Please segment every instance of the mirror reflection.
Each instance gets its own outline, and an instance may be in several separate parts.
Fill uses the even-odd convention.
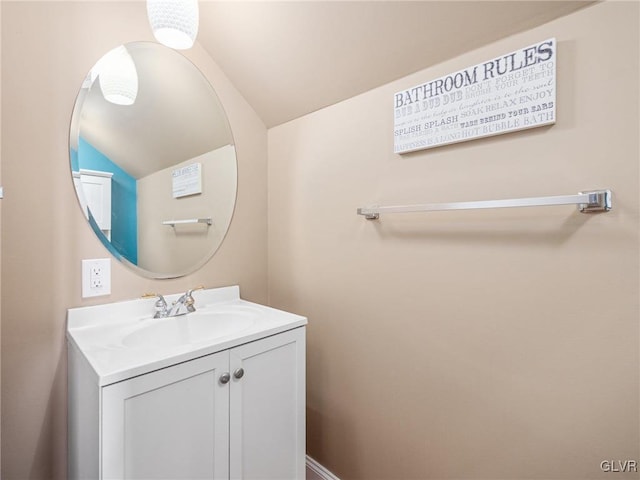
[[[237,186],[237,163],[231,132],[226,115],[213,89],[201,72],[180,53],[156,43],[138,42],[121,46],[107,53],[89,72],[78,95],[72,118],[70,136],[70,163],[78,200],[90,227],[115,257],[141,274],[157,278],[170,278],[190,273],[205,263],[215,252],[223,240],[233,215]]]

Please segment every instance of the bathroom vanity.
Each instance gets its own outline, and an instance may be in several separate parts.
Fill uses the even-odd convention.
[[[305,332],[306,318],[242,300],[237,286],[194,292],[196,312],[174,317],[152,319],[155,299],[144,299],[68,310],[69,479],[248,479],[252,478],[303,479],[305,475]]]

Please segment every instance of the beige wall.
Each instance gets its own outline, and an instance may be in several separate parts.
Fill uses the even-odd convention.
[[[271,304],[308,315],[308,452],[343,478],[599,478],[601,459],[638,459],[638,3],[605,3],[478,50],[269,131],[269,282]],[[239,199],[227,239],[211,262],[191,277],[168,281],[145,280],[114,263],[112,296],[84,302],[80,297],[80,259],[108,256],[89,230],[76,201],[68,168],[68,126],[75,95],[86,72],[104,52],[124,41],[150,40],[143,3],[3,2],[1,22],[2,70],[1,178],[7,195],[2,202],[1,255],[2,479],[65,479],[66,409],[65,311],[68,307],[130,298],[145,291],[176,292],[202,282],[209,286],[240,284],[244,298],[267,302],[267,138],[263,124],[198,45],[189,55],[213,83],[230,117],[239,159]],[[559,40],[557,125],[400,156],[392,155],[392,94],[400,90],[552,36]],[[586,217],[563,208],[398,216],[371,223],[355,215],[355,208],[371,203],[442,201],[569,193],[592,187],[611,187],[616,194],[614,211]]]
[[[639,460],[638,341],[639,284],[638,279],[639,3],[606,2],[479,49],[341,103],[269,130],[269,276],[270,304],[308,315],[308,452],[342,479],[533,479],[610,478],[599,466],[602,459]],[[556,125],[399,156],[393,154],[393,93],[554,36],[558,39],[557,120]],[[583,215],[569,207],[390,215],[372,223],[356,215],[357,206],[455,201],[578,193],[582,189],[607,188],[614,190],[615,208],[607,214]],[[638,478],[620,473],[615,478]]]
[[[0,413],[1,411],[1,329],[1,317],[2,319],[1,310],[2,300],[1,291],[1,284],[0,286]],[[0,107],[0,185],[2,185],[1,181],[2,179],[1,169],[2,161],[2,112]],[[2,11],[3,9],[1,0],[0,2],[0,68],[2,64]],[[2,256],[1,243],[1,234],[0,236],[0,280],[1,278],[2,263],[1,260]],[[2,97],[2,82],[1,67],[0,70],[0,100]],[[2,432],[2,419],[0,414],[0,444],[1,446]],[[2,223],[2,204],[0,200],[0,230]],[[1,471],[2,464],[1,457],[1,447],[0,449],[0,473]]]
[[[68,164],[69,123],[75,97],[86,73],[105,52],[121,43],[153,39],[148,27],[144,2],[2,2],[2,17],[2,177],[6,195],[2,202],[2,346],[2,480],[66,478],[66,379],[65,324],[67,307],[133,298],[147,291],[178,292],[199,284],[214,286],[240,284],[243,297],[260,302],[267,301],[266,200],[266,129],[256,115],[198,44],[186,54],[208,76],[229,116],[237,150],[239,191],[235,213],[227,238],[214,258],[195,274],[168,282],[140,278],[118,264],[112,264],[112,296],[83,301],[80,296],[80,267],[82,258],[101,258],[109,255],[89,229],[77,204]]]
[[[192,270],[210,256],[221,243],[232,217],[237,188],[237,175],[235,150],[232,145],[228,145],[137,180],[138,216],[138,266],[148,271],[181,273]],[[173,199],[172,188],[172,171],[194,163],[201,163],[202,193]],[[170,227],[163,225],[163,221],[188,219],[192,218],[212,218],[212,225],[198,224]]]

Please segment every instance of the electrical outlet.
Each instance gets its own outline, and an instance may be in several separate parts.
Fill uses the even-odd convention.
[[[111,294],[111,268],[111,259],[107,258],[105,259],[92,259],[82,260],[82,298],[107,295]]]

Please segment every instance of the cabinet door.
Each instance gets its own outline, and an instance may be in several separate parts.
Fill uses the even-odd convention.
[[[231,389],[230,394],[230,478],[248,480],[253,479],[268,480],[305,479],[305,329],[303,327],[234,348],[230,352]],[[241,368],[243,373],[239,379]]]
[[[229,355],[226,351],[180,364],[105,387],[102,394],[102,459],[101,470],[103,479],[228,479],[229,431],[229,384],[220,382],[220,376],[229,371]]]

